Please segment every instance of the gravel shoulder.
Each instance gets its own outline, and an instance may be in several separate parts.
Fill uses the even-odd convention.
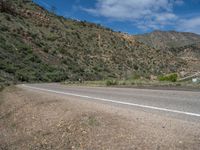
[[[133,150],[131,149],[140,150],[181,150],[186,149],[191,150],[199,150],[200,144],[200,123],[196,122],[189,122],[165,116],[132,109],[128,109],[84,100],[78,98],[50,93],[40,92],[28,89],[23,89],[16,87],[9,87],[0,93],[0,149],[6,149],[10,150],[15,149],[23,150],[32,149],[73,149],[77,150],[94,149],[105,150],[103,149],[118,150]]]

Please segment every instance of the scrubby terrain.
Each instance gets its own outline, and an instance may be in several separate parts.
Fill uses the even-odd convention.
[[[99,80],[111,78],[118,78],[116,79],[128,78],[135,75],[149,78],[148,77],[152,75],[157,75],[185,71],[187,72],[196,71],[195,63],[190,63],[178,55],[174,54],[174,51],[159,49],[149,45],[143,41],[139,40],[137,36],[132,36],[121,33],[115,32],[109,29],[96,24],[64,18],[47,11],[39,6],[28,0],[14,0],[10,1],[6,0],[1,0],[0,5],[0,83],[7,82],[57,82],[67,80]],[[200,37],[191,33],[190,41],[196,41]],[[181,47],[179,55],[183,50]],[[199,49],[194,49],[199,52]]]

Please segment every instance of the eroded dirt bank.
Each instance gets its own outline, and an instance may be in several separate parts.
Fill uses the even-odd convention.
[[[61,149],[90,150],[97,149],[102,150],[106,149],[117,150],[133,150],[161,150],[178,149],[199,150],[200,144],[200,123],[189,122],[162,116],[157,114],[151,114],[146,112],[130,109],[122,108],[105,104],[101,104],[94,102],[82,100],[72,97],[68,97],[54,94],[41,92],[13,87],[9,87],[0,93],[0,149],[4,150],[20,149],[18,150],[37,149]]]

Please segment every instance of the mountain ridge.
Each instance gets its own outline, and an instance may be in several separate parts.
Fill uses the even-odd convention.
[[[161,49],[170,48],[183,47],[188,45],[192,45],[195,44],[200,43],[200,35],[194,33],[186,32],[168,31],[155,30],[153,32],[140,35],[136,36],[138,41],[139,41],[148,45],[155,48]]]

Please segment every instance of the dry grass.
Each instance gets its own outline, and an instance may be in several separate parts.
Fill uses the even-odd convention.
[[[162,81],[152,80],[142,79],[144,80],[138,79],[140,80],[110,80],[92,81],[85,81],[81,83],[79,82],[65,82],[61,83],[61,84],[81,86],[101,86],[103,87],[108,86],[121,87],[138,88],[165,88],[171,88],[184,89],[189,90],[196,89],[196,90],[200,89],[200,84],[198,83],[192,83],[191,81],[181,82],[176,82]],[[111,84],[108,84],[108,81],[111,82]]]

